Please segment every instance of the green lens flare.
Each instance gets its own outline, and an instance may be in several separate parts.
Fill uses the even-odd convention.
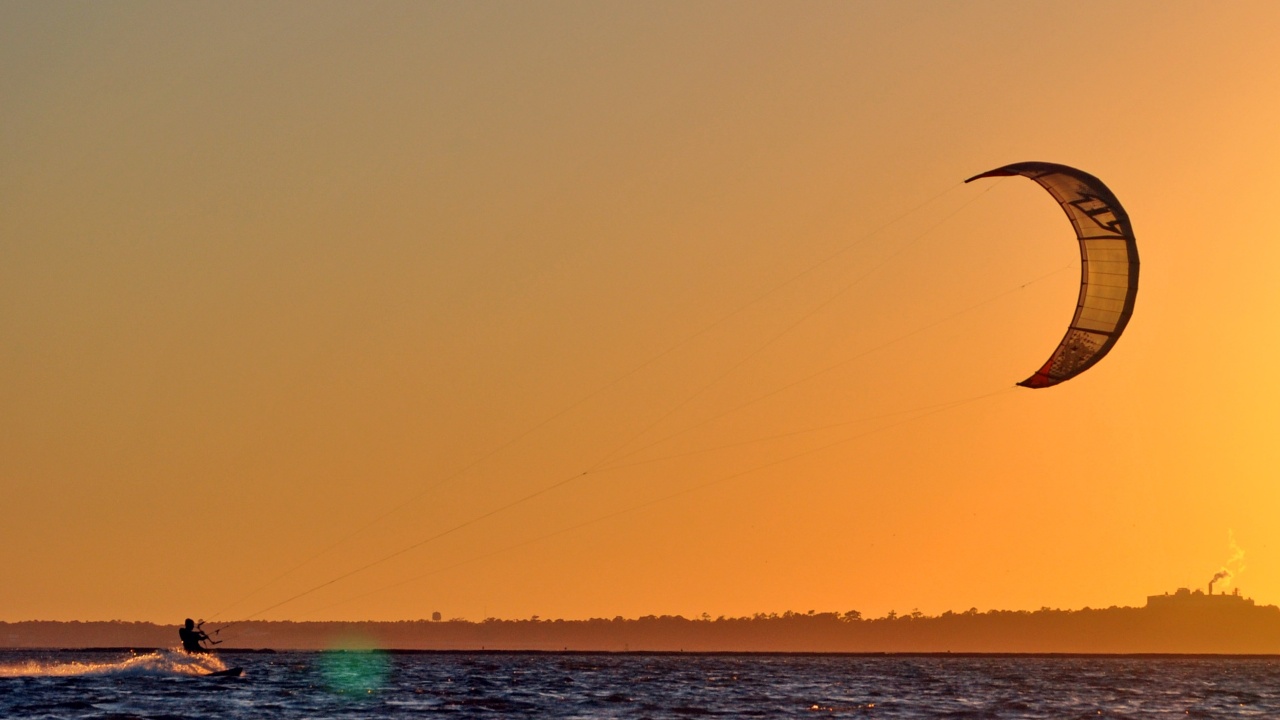
[[[319,668],[329,690],[341,695],[365,695],[377,692],[385,683],[390,671],[390,660],[386,653],[378,650],[329,650],[320,655]]]

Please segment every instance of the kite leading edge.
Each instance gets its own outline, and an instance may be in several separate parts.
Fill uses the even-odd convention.
[[[1017,384],[1029,388],[1049,387],[1070,379],[1090,368],[1105,356],[1117,341],[1132,315],[1138,286],[1139,261],[1134,234],[1127,214],[1113,193],[1096,177],[1068,166],[1042,162],[1024,162],[1004,166],[969,178],[966,183],[981,178],[1020,175],[1032,179],[1046,189],[1063,208],[1075,229],[1080,245],[1082,264],[1081,286],[1076,310],[1066,334],[1047,362],[1030,377]]]

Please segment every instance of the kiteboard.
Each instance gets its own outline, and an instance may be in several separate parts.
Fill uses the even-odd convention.
[[[240,667],[233,667],[224,670],[209,672],[203,675],[207,677],[240,677],[244,669]]]

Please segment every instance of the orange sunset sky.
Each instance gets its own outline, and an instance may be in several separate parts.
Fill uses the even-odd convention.
[[[1225,565],[1244,595],[1280,604],[1280,104],[1280,3],[1152,2],[0,3],[0,619],[374,619],[622,616],[861,609],[862,613],[1130,605],[1177,586],[1202,587]],[[1067,220],[1047,193],[1023,177],[962,183],[968,176],[1026,159],[1071,164],[1103,178],[1131,214],[1143,265],[1135,315],[1113,352],[1087,374],[1045,391],[1014,388],[1049,356],[1070,320],[1079,284],[1079,251]]]

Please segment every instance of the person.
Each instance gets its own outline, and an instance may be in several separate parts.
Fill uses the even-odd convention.
[[[190,653],[200,653],[209,652],[209,649],[202,646],[201,642],[208,641],[216,645],[218,641],[213,641],[192,619],[188,618],[185,621],[185,627],[179,629],[179,634],[184,651]]]

